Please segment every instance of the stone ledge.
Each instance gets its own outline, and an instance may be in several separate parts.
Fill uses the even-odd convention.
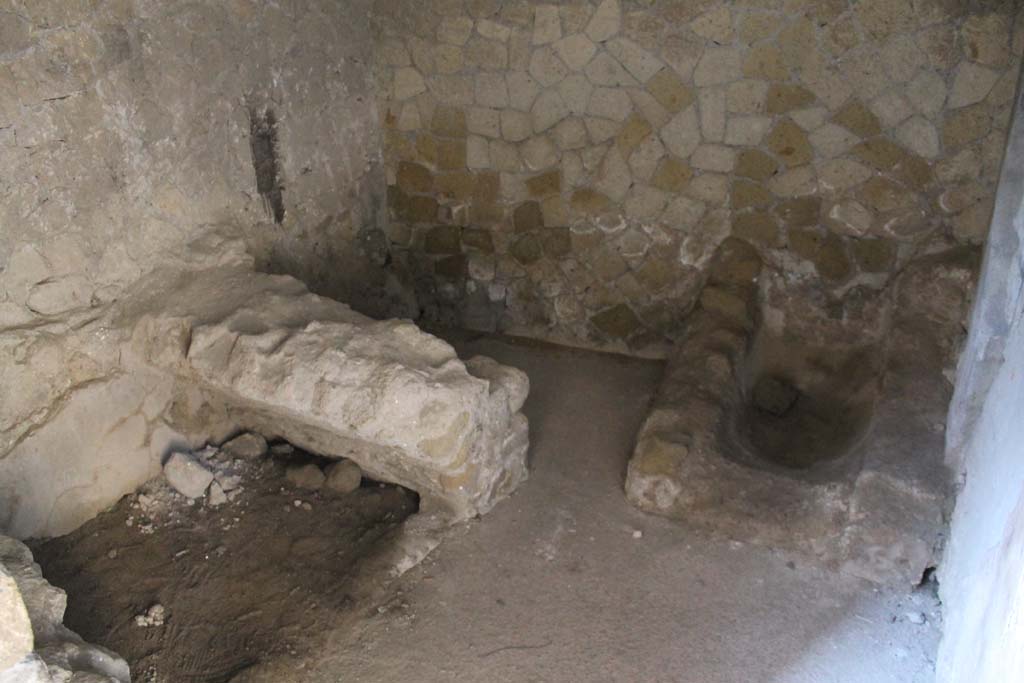
[[[354,312],[347,305],[311,294],[293,278],[255,273],[242,266],[188,274],[170,292],[163,292],[133,328],[130,361],[169,372],[180,382],[199,388],[226,406],[233,421],[247,429],[280,436],[320,454],[353,459],[369,476],[415,489],[428,505],[435,505],[461,520],[485,512],[525,479],[526,422],[519,412],[528,392],[528,378],[521,372],[482,358],[463,363],[448,344],[419,330],[413,323],[401,320],[376,321]]]

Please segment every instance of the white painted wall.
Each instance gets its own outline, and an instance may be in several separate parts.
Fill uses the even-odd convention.
[[[1024,102],[1018,89],[1016,113],[1010,135],[969,338],[962,357],[949,421],[948,462],[960,472],[962,489],[956,503],[945,558],[939,570],[941,596],[945,606],[946,626],[936,671],[939,683],[1006,683],[1024,680],[1024,247]]]

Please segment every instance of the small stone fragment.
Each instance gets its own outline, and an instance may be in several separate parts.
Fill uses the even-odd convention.
[[[287,468],[285,477],[289,483],[296,487],[313,490],[318,490],[323,486],[325,479],[324,473],[314,464],[306,464],[308,465],[294,466]]]
[[[228,499],[222,486],[216,481],[211,483],[207,500],[208,504],[213,507],[217,507],[226,503]]]
[[[166,618],[166,608],[162,605],[158,603],[153,605],[143,614],[136,615],[134,619],[136,625],[140,627],[158,627],[164,625]]]
[[[173,453],[165,464],[163,469],[164,475],[169,484],[177,491],[188,498],[193,499],[202,497],[213,480],[214,476],[210,471],[190,455],[182,453]]]
[[[358,464],[350,460],[343,460],[329,465],[326,471],[326,479],[324,485],[329,490],[344,494],[352,492],[359,488],[362,477],[362,471]]]
[[[220,450],[230,456],[237,459],[256,459],[265,456],[268,452],[268,444],[264,437],[258,434],[250,433],[245,433],[227,442],[220,447]]]

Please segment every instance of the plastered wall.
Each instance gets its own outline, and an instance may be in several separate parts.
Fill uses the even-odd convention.
[[[968,342],[961,357],[947,435],[947,461],[957,472],[960,486],[945,556],[938,570],[945,625],[937,669],[940,683],[967,681],[994,683],[1024,679],[1024,248],[1024,102],[1018,93],[1017,109],[1004,164]]]
[[[221,234],[240,236],[260,269],[297,276],[318,292],[345,300],[369,314],[395,310],[383,265],[388,259],[383,227],[384,179],[378,121],[372,86],[373,38],[368,28],[368,0],[283,2],[247,0],[0,0],[0,291],[0,527],[21,536],[65,532],[159,470],[159,457],[173,437],[164,420],[173,391],[166,381],[125,371],[120,362],[121,340],[96,324],[113,303],[132,298],[138,279],[160,268],[216,267],[219,259],[239,259],[238,249],[226,249]]]

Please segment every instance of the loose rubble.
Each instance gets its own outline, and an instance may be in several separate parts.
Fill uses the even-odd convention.
[[[166,611],[163,605],[159,604],[155,604],[149,608],[146,612],[135,617],[135,625],[142,627],[157,627],[165,625]]]

